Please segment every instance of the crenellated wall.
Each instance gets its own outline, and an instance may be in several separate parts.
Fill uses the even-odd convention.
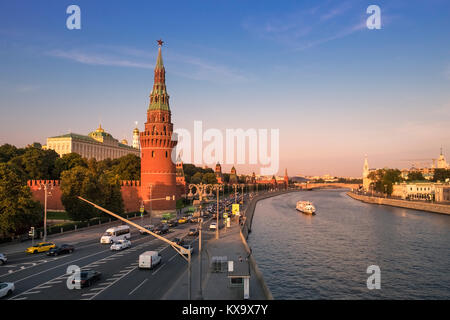
[[[29,186],[33,196],[35,200],[39,201],[43,206],[45,201],[45,192],[43,187],[40,187],[44,184],[47,184],[49,193],[47,197],[47,210],[58,211],[64,210],[64,206],[63,206],[61,201],[61,197],[60,180],[28,180],[27,185]]]
[[[47,209],[51,211],[64,211],[65,209],[61,201],[61,197],[62,193],[60,187],[60,180],[30,180],[26,182],[30,188],[34,199],[38,201],[44,206],[44,189],[39,187],[43,184],[49,184],[48,190],[52,193],[47,199]],[[123,180],[121,183],[121,191],[124,204],[124,208],[125,212],[136,212],[140,210],[143,198],[141,192],[141,184],[139,180]],[[153,198],[158,198],[165,197],[167,191],[157,185],[153,191]],[[165,202],[166,200],[153,201],[152,208],[154,210],[164,209]],[[184,194],[185,185],[181,184],[177,184],[177,198]],[[148,210],[149,205],[146,201],[145,206]],[[147,194],[145,199],[149,198]]]

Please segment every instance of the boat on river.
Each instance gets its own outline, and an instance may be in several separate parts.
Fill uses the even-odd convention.
[[[307,201],[298,201],[296,205],[296,209],[301,212],[305,214],[311,215],[315,215],[316,210],[314,206],[311,202]]]

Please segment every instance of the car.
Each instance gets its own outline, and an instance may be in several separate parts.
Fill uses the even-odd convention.
[[[101,273],[97,271],[91,270],[82,270],[79,275],[79,279],[78,280],[76,276],[74,280],[72,280],[72,284],[80,284],[80,288],[90,286],[101,278]]]
[[[113,251],[118,251],[131,247],[131,241],[127,240],[118,240],[118,241],[111,245],[110,250]]]
[[[152,232],[154,231],[155,227],[154,225],[144,225],[146,226],[142,226],[146,229]],[[143,230],[139,230],[139,231],[141,235],[147,234],[149,234],[143,231]]]
[[[184,246],[184,248],[189,250],[192,256],[194,250],[193,246],[189,244],[185,244],[187,245],[182,245],[183,248]]]
[[[12,294],[15,289],[14,283],[8,282],[0,282],[0,298],[5,297]]]
[[[49,242],[43,242],[39,243],[26,249],[26,252],[29,253],[37,253],[49,251],[51,249],[56,247],[57,246],[53,243]]]
[[[171,219],[173,220],[169,220],[167,224],[168,224],[169,227],[174,227],[178,226],[178,221],[175,219]]]
[[[217,226],[216,222],[212,222],[209,227],[210,230],[214,230],[213,229],[215,230],[217,227]]]
[[[191,228],[189,231],[188,235],[191,236],[195,236],[199,234],[199,230],[196,228]]]
[[[138,265],[139,269],[152,269],[156,266],[161,263],[162,259],[161,255],[156,251],[146,251],[139,256],[139,260]]]
[[[179,219],[178,222],[180,224],[182,224],[187,223],[188,219],[185,217],[183,217]]]
[[[169,226],[166,224],[162,224],[156,227],[154,232],[159,235],[164,234],[169,232]]]
[[[181,238],[177,238],[177,237],[173,239],[173,242],[179,245],[182,245],[183,241]]]
[[[74,250],[74,246],[67,244],[62,244],[64,245],[57,246],[49,250],[46,254],[50,256],[56,256],[62,254],[68,253],[72,253],[75,249]]]
[[[7,260],[7,258],[5,254],[1,253],[0,254],[0,265],[2,265],[6,264]]]

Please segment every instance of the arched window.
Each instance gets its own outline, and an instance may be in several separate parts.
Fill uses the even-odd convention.
[[[155,151],[152,151],[152,157],[155,157]]]
[[[165,151],[165,157],[168,158],[168,151]]]

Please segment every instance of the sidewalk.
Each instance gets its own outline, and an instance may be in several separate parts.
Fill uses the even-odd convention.
[[[266,300],[262,286],[256,277],[255,272],[247,260],[247,254],[246,249],[241,239],[239,224],[233,221],[230,228],[224,228],[220,230],[220,237],[217,241],[214,237],[203,244],[204,248],[202,258],[202,288],[204,300],[242,300],[244,291],[243,287],[231,287],[227,272],[212,272],[211,263],[213,256],[226,256],[228,261],[234,261],[235,269],[250,266],[250,300]],[[187,268],[163,298],[169,300],[187,300],[188,281]],[[198,299],[199,288],[198,251],[191,262],[192,273],[191,294],[191,299]],[[239,262],[239,257],[242,257],[243,262]],[[245,264],[245,266],[239,265],[237,264]]]

